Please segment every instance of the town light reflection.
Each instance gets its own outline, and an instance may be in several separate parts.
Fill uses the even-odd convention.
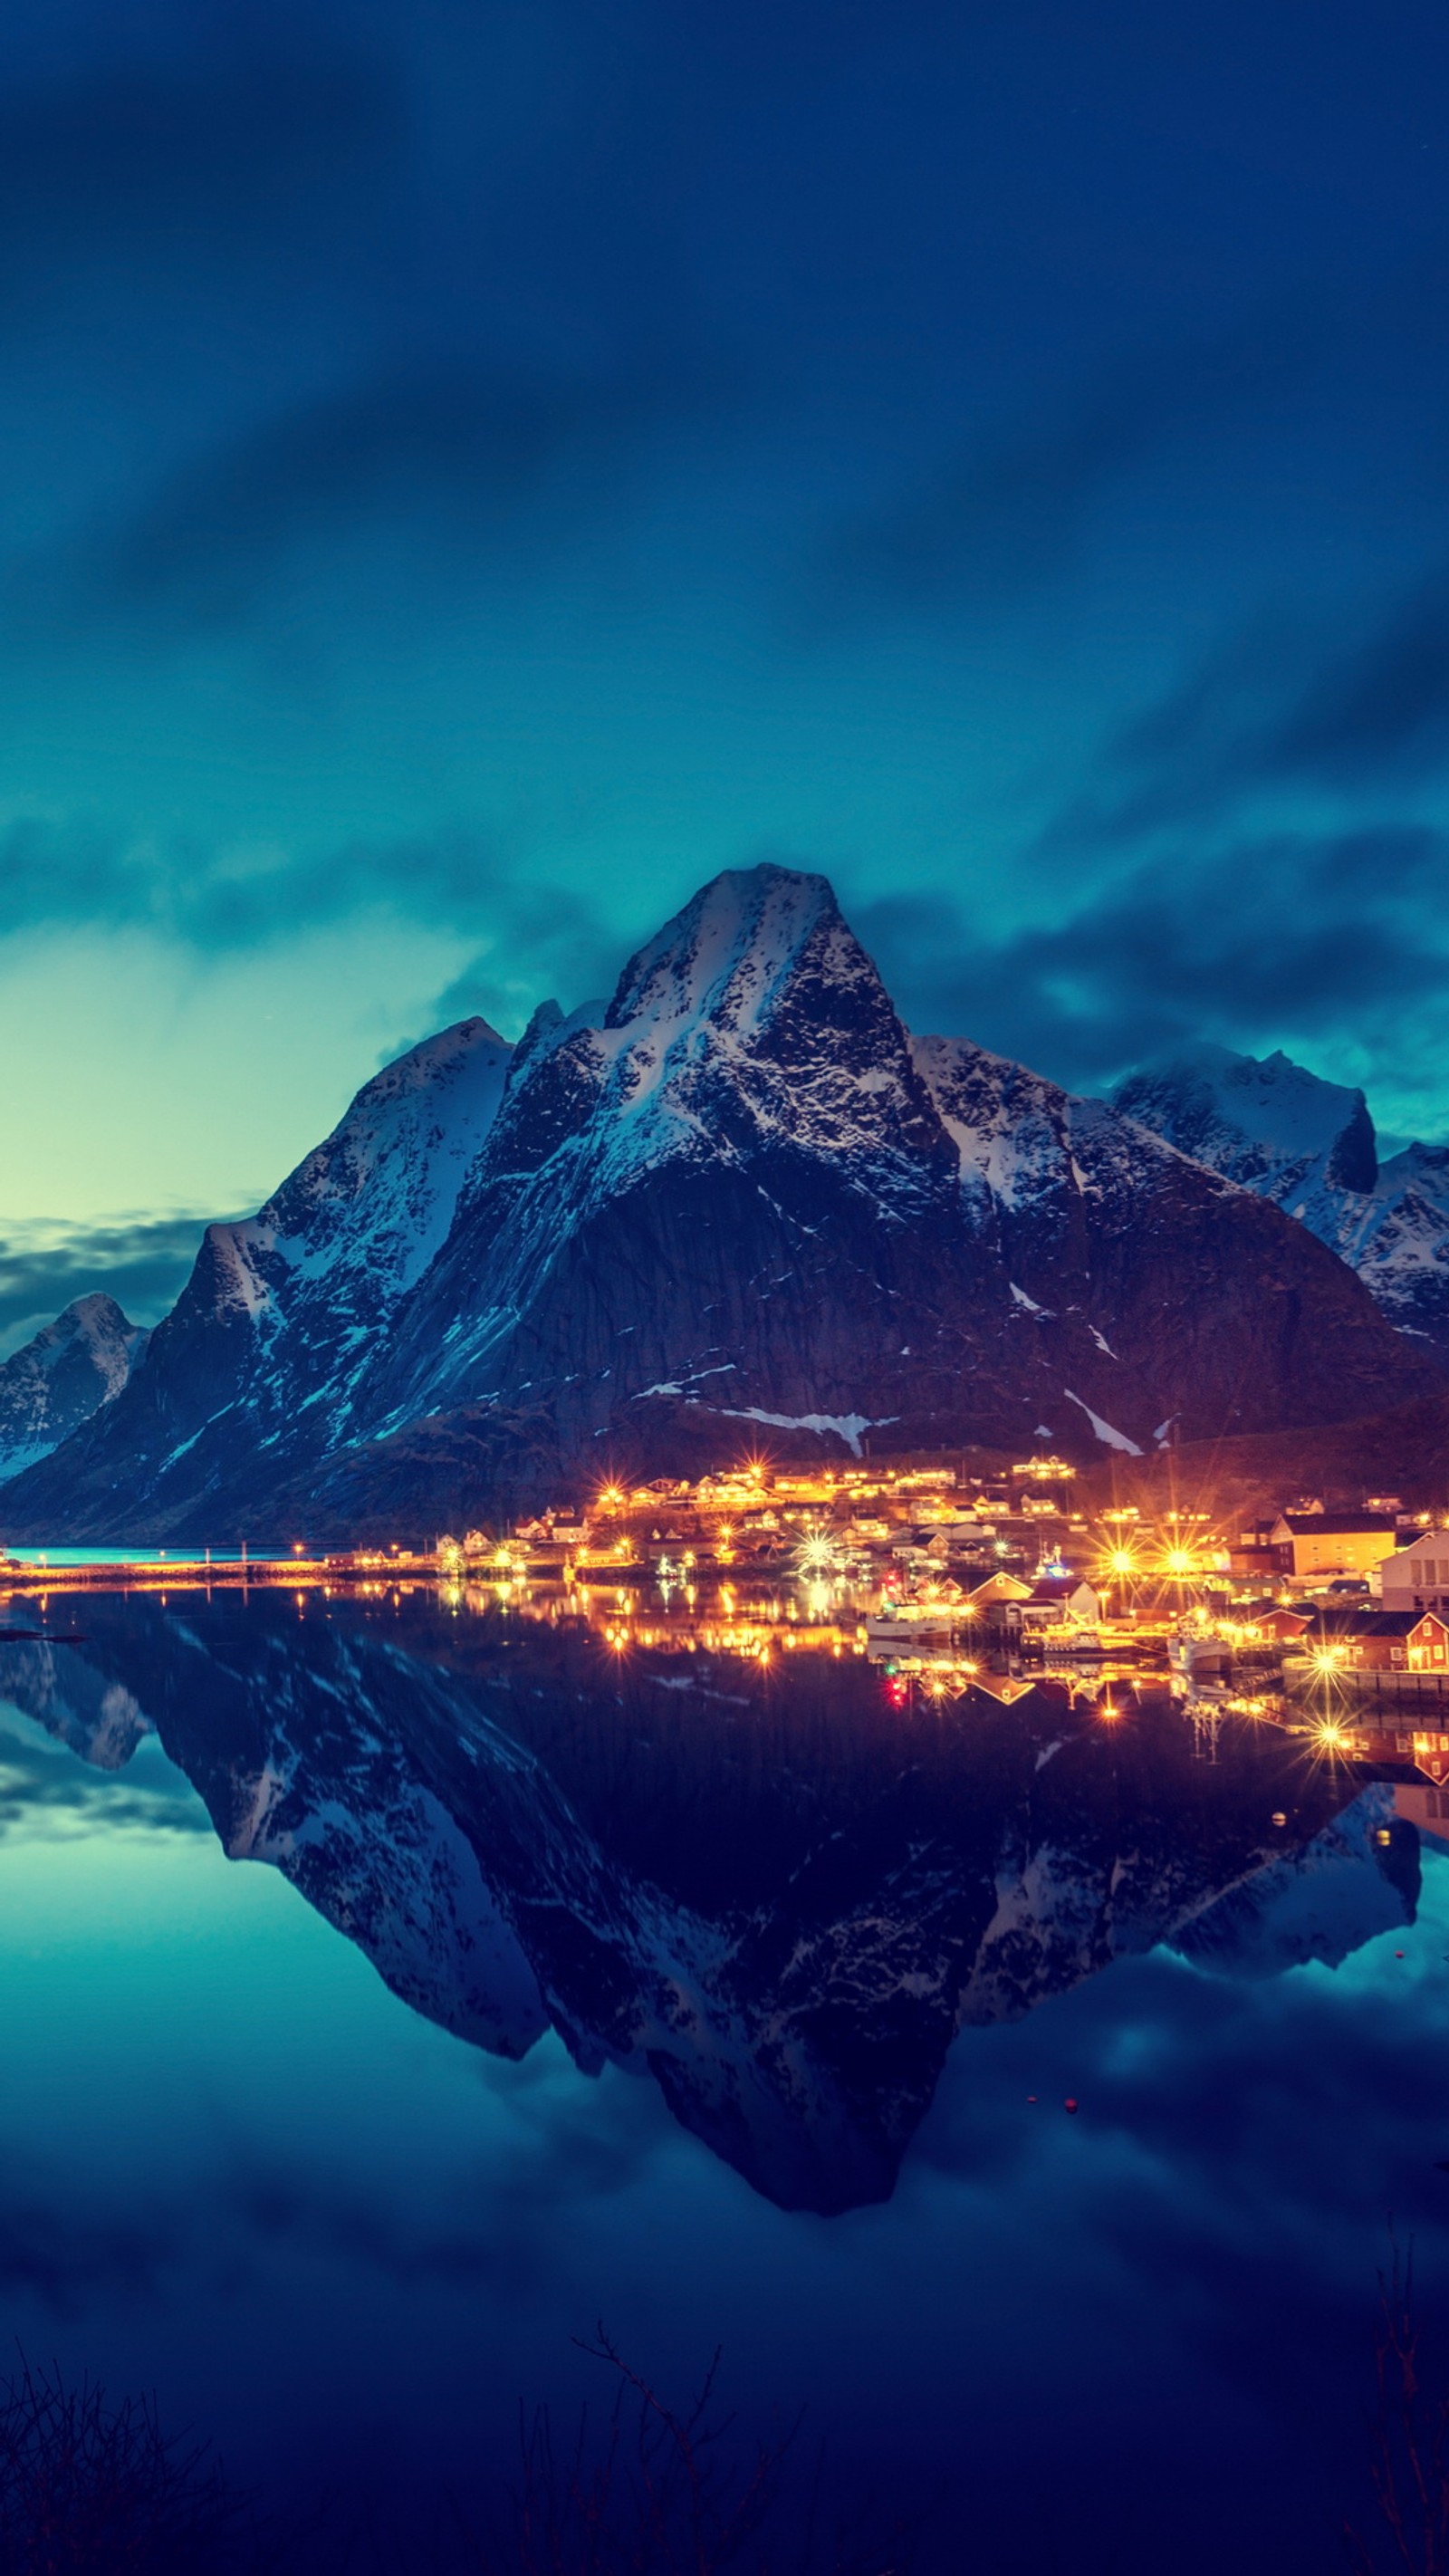
[[[1172,1699],[1208,1759],[1224,1719],[1289,1727],[1325,1757],[1449,1773],[1449,1738],[1394,1712],[1399,1700],[1449,1688],[1449,1604],[1380,1617],[1375,1570],[1394,1541],[1422,1546],[1426,1516],[1386,1507],[1335,1520],[1320,1501],[1249,1528],[1200,1507],[1203,1496],[1119,1502],[1093,1516],[1075,1503],[1077,1469],[1045,1453],[1007,1466],[926,1459],[799,1464],[754,1455],[696,1478],[606,1479],[592,1496],[422,1544],[385,1542],[335,1555],[206,1553],[62,1568],[0,1558],[0,1588],[41,1603],[88,1587],[176,1592],[284,1582],[301,1611],[311,1590],[380,1604],[429,1591],[451,1620],[470,1615],[586,1627],[611,1655],[732,1655],[783,1678],[793,1658],[812,1653],[876,1665],[892,1707],[972,1711],[989,1699],[1004,1707],[1047,1685],[1088,1702],[1106,1727],[1116,1726],[1147,1690]]]

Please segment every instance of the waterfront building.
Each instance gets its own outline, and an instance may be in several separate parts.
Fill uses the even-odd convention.
[[[1402,1611],[1333,1611],[1322,1613],[1302,1645],[1316,1663],[1348,1672],[1390,1672],[1449,1675],[1449,1613]]]
[[[1082,1576],[1067,1574],[1039,1577],[1024,1598],[1018,1599],[1011,1614],[1019,1624],[1023,1637],[1061,1629],[1096,1629],[1101,1619],[1101,1600],[1094,1586]]]
[[[1332,1513],[1321,1510],[1281,1513],[1268,1534],[1282,1573],[1299,1580],[1321,1575],[1367,1575],[1394,1553],[1397,1542],[1395,1522],[1391,1515],[1361,1511]]]
[[[968,1597],[978,1609],[986,1609],[1024,1602],[1030,1598],[1034,1588],[1032,1583],[1003,1570],[999,1570],[973,1589]]]
[[[1312,1622],[1312,1610],[1270,1602],[1249,1604],[1233,1611],[1233,1618],[1252,1634],[1254,1641],[1292,1645],[1302,1637]]]
[[[1449,1610],[1449,1528],[1438,1526],[1422,1532],[1413,1542],[1382,1560],[1382,1598],[1384,1610]]]

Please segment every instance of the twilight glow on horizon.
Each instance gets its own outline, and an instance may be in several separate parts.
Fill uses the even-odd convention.
[[[745,0],[693,10],[622,0],[109,9],[64,0],[12,28],[0,93],[0,1098],[5,1103],[3,1351],[92,1283],[151,1321],[185,1277],[199,1219],[257,1205],[389,1053],[473,1009],[513,1036],[540,998],[582,1001],[710,874],[765,858],[826,872],[912,1026],[966,1034],[1085,1090],[1200,1036],[1361,1085],[1390,1135],[1449,1135],[1440,1032],[1449,984],[1449,365],[1444,14],[1407,5],[888,7],[880,0]]]

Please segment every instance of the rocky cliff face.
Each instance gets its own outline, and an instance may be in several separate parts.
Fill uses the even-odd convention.
[[[413,2008],[491,2052],[518,2057],[551,2025],[588,2072],[610,2061],[656,2083],[676,2118],[780,2206],[831,2211],[886,2197],[959,2030],[1016,2018],[1124,1957],[1170,1939],[1214,1973],[1266,1974],[1305,1957],[1337,1959],[1384,1926],[1413,1919],[1418,1839],[1376,1789],[1337,1813],[1344,1791],[1269,1729],[1228,1730],[1213,1767],[1196,1765],[1181,1717],[1145,1706],[1108,1758],[1095,1722],[1049,1686],[1006,1714],[984,1699],[957,1730],[883,1706],[869,1668],[797,1656],[787,1697],[729,1659],[635,1657],[603,1679],[589,1638],[413,1609],[401,1620],[340,1603],[307,1611],[264,1594],[166,1613],[154,1600],[88,1601],[84,1646],[9,1648],[5,1691],[75,1747],[113,1768],[149,1722],[199,1790],[229,1854],[277,1866]]]
[[[72,1302],[55,1320],[0,1366],[0,1479],[12,1477],[47,1456],[76,1429],[120,1395],[143,1359],[150,1335],[130,1323],[113,1298],[97,1292]]]
[[[1389,1321],[1449,1364],[1449,1148],[1416,1144],[1380,1163],[1374,1127],[1362,1092],[1327,1083],[1277,1053],[1263,1062],[1208,1044],[1128,1078],[1113,1094],[1114,1106],[1207,1166],[1262,1196],[1305,1225],[1356,1271]]]
[[[1305,1229],[1104,1104],[1081,1101],[961,1041],[911,1039],[823,879],[767,866],[718,878],[632,960],[607,1007],[541,1012],[513,1055],[479,1022],[434,1041],[368,1086],[333,1137],[248,1226],[213,1229],[189,1286],[122,1405],[5,1498],[12,1527],[170,1539],[421,1532],[512,1507],[592,1476],[604,1460],[649,1472],[731,1456],[762,1435],[779,1448],[1051,1440],[1087,1453],[1148,1448],[1174,1418],[1188,1437],[1343,1419],[1441,1385],[1442,1370],[1386,1329],[1363,1288]]]

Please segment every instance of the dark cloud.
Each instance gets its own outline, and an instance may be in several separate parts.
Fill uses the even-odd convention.
[[[27,2298],[62,2317],[223,2266],[233,2286],[250,2271],[320,2260],[405,2288],[531,2294],[559,2271],[562,2249],[606,2224],[609,2205],[643,2188],[652,2164],[673,2146],[672,2124],[649,2083],[613,2075],[584,2088],[570,2072],[562,2095],[556,2078],[531,2110],[528,2072],[510,2068],[505,2114],[491,2129],[485,2190],[469,2165],[422,2197],[375,2186],[368,2176],[314,2163],[305,2154],[261,2159],[248,2140],[223,2144],[217,2166],[170,2187],[161,2216],[93,2203],[81,2212],[54,2178],[12,2176],[0,2222],[0,2294]]]
[[[178,1776],[144,1780],[91,1768],[38,1736],[33,1745],[0,1726],[0,1842],[133,1833],[203,1837],[213,1829],[201,1803]],[[20,1695],[27,1677],[15,1674],[15,1659],[47,1650],[0,1643],[0,1706],[5,1705],[7,1688]],[[55,1649],[63,1664],[58,1683],[64,1686],[74,1649]],[[58,1729],[65,1723],[65,1709],[59,1705],[54,1717]]]
[[[1058,2241],[1090,2244],[1125,2300],[1151,2282],[1153,2305],[1210,2374],[1225,2370],[1245,2401],[1272,2411],[1282,2400],[1280,2323],[1290,2316],[1298,2367],[1340,2398],[1370,2366],[1374,2274],[1386,2255],[1386,2215],[1392,2210],[1436,2281],[1449,2251],[1449,2195],[1437,2163],[1443,2148],[1441,2112],[1421,2083],[1422,2050],[1444,2036],[1443,2005],[1424,1976],[1386,2013],[1383,1981],[1351,1961],[1335,1975],[1316,1967],[1251,1983],[1185,1970],[1161,1952],[1117,1965],[1014,2029],[963,2035],[916,2150],[919,2160],[1009,2199],[1026,2157],[1038,2163],[1037,2192],[1057,2210]],[[1058,2104],[1068,2093],[1082,2105],[1070,2142],[1052,2133]],[[1350,2124],[1356,2141],[1351,2159],[1338,2150]]]
[[[100,2217],[65,2200],[11,2187],[0,2209],[0,2289],[8,2299],[34,2300],[55,2317],[79,2315],[96,2299],[133,2298],[158,2292],[173,2251],[168,2228],[150,2214],[119,2210]]]
[[[245,2158],[223,2186],[222,2207],[265,2251],[288,2260],[338,2258],[408,2287],[433,2283],[525,2293],[535,2290],[557,2265],[561,2226],[589,2231],[605,2222],[608,2204],[640,2189],[652,2164],[673,2145],[671,2123],[650,2082],[609,2072],[600,2083],[581,2088],[571,2070],[560,2088],[557,2060],[541,2058],[536,2078],[509,2068],[503,2121],[495,2129],[486,2194],[480,2202],[469,2173],[418,2211],[391,2204],[360,2180],[342,2184],[334,2172],[310,2170],[300,2158],[286,2166]]]
[[[1449,938],[1433,934],[1437,893],[1449,864],[1449,836],[1427,828],[1393,825],[1323,836],[1287,834],[1162,849],[1098,894],[1067,895],[1056,914],[1028,928],[987,942],[939,903],[895,901],[855,908],[854,919],[913,1025],[966,1035],[1075,1085],[1096,1085],[1137,1062],[1203,1036],[1251,1049],[1265,1033],[1309,1043],[1348,1031],[1393,1062],[1408,1055],[1404,1022],[1415,1015],[1439,1016],[1449,995]]]
[[[160,0],[143,27],[88,29],[48,72],[0,71],[0,295],[28,293],[32,320],[73,312],[85,392],[67,394],[65,451],[35,508],[12,521],[0,605],[14,642],[183,636],[257,619],[302,558],[360,536],[374,541],[375,597],[396,626],[417,611],[399,592],[406,558],[463,582],[568,529],[617,496],[619,474],[662,423],[719,400],[724,338],[700,331],[672,227],[660,221],[682,121],[626,8],[606,15],[559,0],[536,11],[340,9],[312,0],[293,10],[191,11]],[[109,306],[98,328],[94,284],[57,303],[71,269],[103,273]],[[119,433],[100,466],[84,424],[114,404]],[[281,647],[301,651],[296,620],[282,619]],[[312,600],[324,633],[338,603]]]
[[[154,491],[81,540],[23,562],[11,573],[11,625],[67,634],[96,619],[117,619],[162,635],[235,625],[251,617],[299,558],[316,548],[381,531],[410,535],[457,576],[474,576],[480,546],[495,558],[548,541],[617,491],[616,476],[630,447],[673,394],[663,381],[568,378],[470,360],[392,364],[359,383],[298,403],[185,463]]]
[[[0,1358],[25,1341],[77,1297],[104,1288],[135,1322],[152,1323],[168,1310],[190,1273],[205,1224],[220,1212],[211,1210],[193,1215],[120,1218],[92,1224],[28,1223],[0,1219]]]
[[[558,998],[566,1011],[611,993],[632,942],[607,923],[588,899],[551,885],[529,886],[500,886],[492,910],[493,939],[432,1001],[417,1037],[476,1013],[493,1021],[505,1033],[516,1033],[541,999]]]
[[[350,841],[295,857],[279,854],[243,857],[188,840],[151,843],[99,824],[58,825],[27,819],[0,833],[0,882],[4,929],[10,933],[60,926],[149,930],[209,952],[247,948],[373,908],[481,929],[504,887],[513,884],[512,863],[483,833],[459,828],[396,841]]]
[[[427,1032],[476,1010],[526,1016],[549,986],[570,1005],[613,986],[632,931],[641,936],[657,925],[658,900],[640,892],[638,917],[621,930],[611,927],[592,898],[531,872],[526,855],[510,838],[460,826],[398,840],[355,840],[297,855],[245,856],[185,841],[158,844],[134,839],[100,825],[57,826],[34,819],[0,833],[0,884],[4,928],[12,934],[55,927],[148,931],[207,953],[235,952],[295,938],[301,930],[377,913],[446,928],[479,941],[479,951],[434,1003]]]
[[[822,613],[952,605],[1014,596],[1072,571],[1103,500],[1169,440],[1204,432],[1301,381],[1326,344],[1324,322],[1308,313],[1275,310],[1211,341],[1170,343],[1132,355],[1066,395],[1044,395],[1032,411],[999,426],[973,432],[889,499],[843,518],[825,542],[814,569],[811,594]]]
[[[1258,776],[1377,781],[1384,771],[1406,764],[1441,763],[1449,749],[1449,571],[1442,571],[1409,598],[1391,608],[1363,640],[1325,658],[1296,699],[1265,730],[1253,755]]]
[[[1308,788],[1351,798],[1381,794],[1442,770],[1449,759],[1449,571],[1447,566],[1402,594],[1315,620],[1259,622],[1219,645],[1162,698],[1118,730],[1103,750],[1094,780],[1049,825],[1042,844],[1049,853],[1094,852],[1190,824],[1200,825],[1252,803]]]
[[[313,16],[312,26],[261,9],[247,22],[204,16],[151,22],[152,43],[115,23],[89,61],[25,78],[12,57],[8,90],[0,95],[0,291],[64,254],[110,261],[119,243],[144,234],[183,256],[195,243],[197,227],[219,220],[254,228],[260,214],[271,225],[282,208],[294,216],[297,191],[323,193],[347,165],[371,166],[397,148],[404,128],[404,90],[395,70]]]

